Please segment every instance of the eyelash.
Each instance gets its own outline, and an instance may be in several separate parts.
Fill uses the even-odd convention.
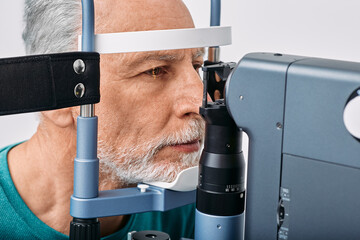
[[[150,69],[144,72],[146,74],[154,78],[158,77],[158,76],[163,74],[167,72],[166,71],[164,67],[156,67],[151,69]]]
[[[148,70],[144,72],[146,74],[155,79],[155,78],[160,76],[166,73],[167,73],[167,71],[165,67],[155,67],[153,68]],[[199,73],[199,69],[203,66],[200,64],[194,64],[193,67],[195,71]]]

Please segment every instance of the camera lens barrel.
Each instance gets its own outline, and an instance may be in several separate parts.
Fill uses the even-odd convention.
[[[208,104],[206,108],[200,108],[200,113],[206,121],[205,143],[203,152],[200,160],[199,171],[199,182],[197,190],[197,200],[196,207],[198,211],[206,214],[218,216],[229,216],[238,215],[244,212],[245,194],[245,160],[243,156],[241,144],[242,144],[242,132],[236,125],[230,116],[223,101],[219,100]]]

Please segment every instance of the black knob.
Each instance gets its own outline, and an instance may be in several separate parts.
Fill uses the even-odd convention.
[[[166,233],[157,231],[140,231],[142,232],[137,232],[132,235],[132,240],[170,240],[170,236]]]
[[[70,237],[69,235],[70,240],[100,240],[100,223],[97,218],[89,219],[84,219],[74,218],[70,225]]]

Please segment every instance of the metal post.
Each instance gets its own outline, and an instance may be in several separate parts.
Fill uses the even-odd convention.
[[[221,0],[211,0],[211,11],[210,22],[210,26],[220,26],[221,14]],[[212,46],[214,47],[209,47],[208,52],[208,60],[212,62],[216,63],[220,61],[220,48],[217,46]]]
[[[80,115],[77,119],[77,154],[74,163],[74,191],[73,196],[78,198],[89,199],[98,197],[99,175],[99,161],[97,157],[97,136],[98,120],[95,114],[94,104],[82,105],[80,108]],[[70,240],[82,240],[96,240],[100,239],[100,224],[97,218],[85,219],[74,218],[70,225]],[[93,0],[82,0],[82,51],[89,52],[94,52],[94,4]]]

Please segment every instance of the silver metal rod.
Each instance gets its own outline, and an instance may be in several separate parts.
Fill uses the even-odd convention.
[[[80,116],[83,117],[94,117],[95,115],[95,109],[94,104],[88,104],[86,105],[81,105],[80,108]]]
[[[220,60],[220,48],[218,47],[209,47],[208,52],[208,60],[212,62],[219,62]]]

